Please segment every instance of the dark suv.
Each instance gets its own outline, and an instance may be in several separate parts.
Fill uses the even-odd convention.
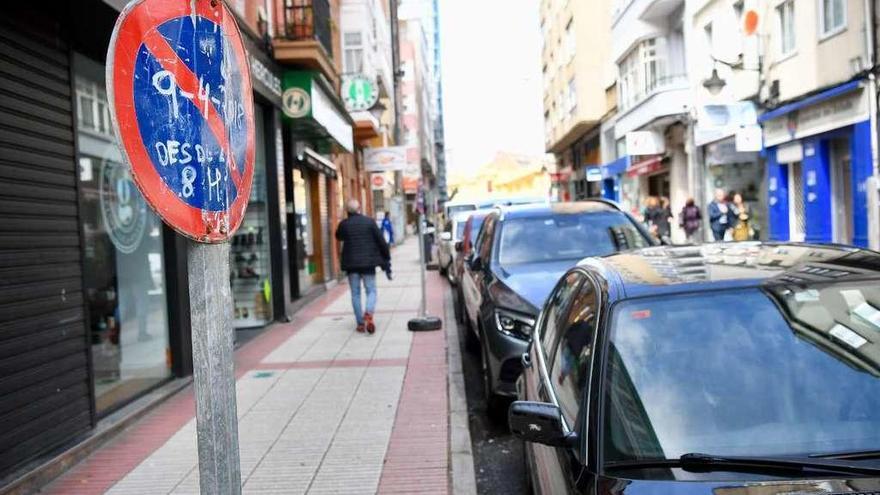
[[[538,204],[500,208],[486,217],[461,278],[464,319],[468,332],[469,348],[481,350],[486,398],[490,414],[496,417],[504,412],[501,396],[514,396],[514,384],[522,369],[520,358],[528,343],[539,309],[561,274],[585,257],[609,255],[622,250],[651,246],[650,237],[638,223],[612,203],[599,200],[571,203]]]
[[[661,247],[585,260],[563,276],[549,297],[539,319],[529,351],[522,358],[526,368],[518,383],[520,401],[510,405],[509,421],[512,432],[526,441],[526,461],[536,494],[619,494],[757,495],[859,493],[880,493],[880,254],[864,250],[801,244],[730,243],[697,247]]]

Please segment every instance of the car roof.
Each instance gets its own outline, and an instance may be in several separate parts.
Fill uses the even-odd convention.
[[[848,246],[789,243],[740,242],[736,243],[719,243],[696,246],[660,246],[618,253],[602,258],[587,258],[578,265],[589,267],[611,282],[616,280],[626,298],[652,295],[747,287],[758,287],[780,284],[806,284],[880,279],[880,253]]]
[[[500,207],[499,210],[504,219],[515,218],[522,218],[539,217],[549,215],[580,214],[585,213],[607,211],[620,211],[618,207],[612,202],[598,199],[587,200],[574,202],[552,202],[534,203]]]

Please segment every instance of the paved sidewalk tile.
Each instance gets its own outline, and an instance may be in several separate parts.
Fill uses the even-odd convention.
[[[418,492],[445,493],[449,491],[445,332],[414,334],[406,330],[407,321],[417,313],[420,299],[417,247],[413,241],[394,250],[395,280],[389,281],[378,272],[379,298],[376,317],[377,333],[371,336],[355,333],[348,286],[341,284],[298,313],[291,324],[275,326],[236,352],[236,385],[243,492],[247,494],[360,494]],[[47,493],[172,494],[199,494],[199,478],[192,388],[187,389],[152,411],[146,417],[43,490]],[[429,274],[429,310],[442,315],[443,282],[436,273]]]

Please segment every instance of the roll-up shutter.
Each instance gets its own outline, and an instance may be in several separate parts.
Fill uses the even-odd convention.
[[[81,247],[79,231],[74,136],[68,48],[61,36],[61,27],[46,14],[51,8],[40,7],[41,14],[21,14],[16,6],[5,7],[0,19],[0,478],[25,463],[90,429],[92,422],[89,364],[82,288]]]
[[[328,281],[334,278],[333,268],[331,254],[332,247],[330,233],[329,205],[328,192],[328,177],[320,173],[317,177],[319,184],[319,202],[320,224],[322,243],[322,259],[324,270],[324,280]]]

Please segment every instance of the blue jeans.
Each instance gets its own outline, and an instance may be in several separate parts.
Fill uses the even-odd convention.
[[[348,277],[351,293],[352,305],[358,326],[364,323],[363,311],[361,304],[361,281],[366,291],[366,305],[365,312],[372,314],[375,310],[377,293],[376,284],[376,274],[371,274],[348,273]]]

